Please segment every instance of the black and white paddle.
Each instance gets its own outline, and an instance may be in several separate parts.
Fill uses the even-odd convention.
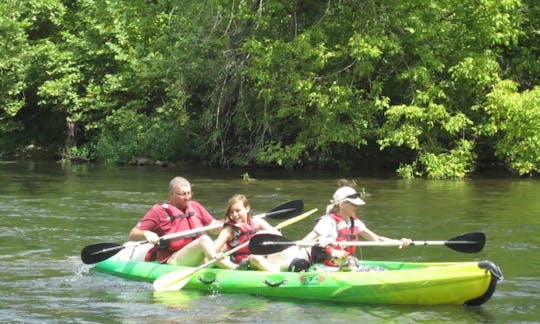
[[[265,255],[280,252],[292,246],[307,247],[318,245],[318,242],[306,241],[292,241],[282,236],[270,234],[256,234],[251,238],[249,247],[252,254]],[[446,241],[413,241],[408,245],[413,246],[446,246],[451,249],[459,252],[468,253],[476,253],[482,251],[486,240],[485,234],[481,232],[473,232],[459,235]],[[342,241],[335,243],[343,246],[399,246],[404,243],[399,240],[392,240],[390,241]]]
[[[99,243],[85,246],[81,252],[81,259],[86,264],[93,264],[107,259],[113,256],[126,247],[127,246],[115,243]],[[304,204],[302,200],[293,200],[282,204],[265,213],[253,216],[256,217],[268,217],[274,219],[284,219],[289,218],[303,211]],[[223,225],[220,223],[190,230],[171,234],[163,236],[159,239],[162,241],[169,241],[221,228]],[[147,243],[147,241],[139,241],[129,246],[131,247]]]

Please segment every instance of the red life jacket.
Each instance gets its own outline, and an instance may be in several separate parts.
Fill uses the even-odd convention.
[[[253,223],[251,217],[247,223],[238,224],[231,222],[226,222],[223,226],[231,226],[233,231],[233,238],[227,242],[227,249],[229,250],[248,241],[255,233],[261,229],[260,226]],[[244,259],[247,258],[250,253],[249,246],[247,246],[235,252],[233,255],[234,262],[239,263]]]
[[[189,230],[203,225],[198,221],[191,217],[196,215],[195,211],[188,208],[184,214],[176,207],[167,203],[163,203],[159,206],[168,214],[167,219],[171,224],[170,228],[164,233],[164,235],[176,233]],[[203,234],[196,234],[188,237],[185,237],[161,243],[159,245],[152,248],[147,252],[145,259],[147,261],[157,260],[161,263],[165,263],[172,254],[176,251],[178,251]]]
[[[359,234],[361,230],[360,224],[360,220],[355,216],[350,217],[351,222],[350,227],[347,223],[340,215],[334,214],[328,215],[335,220],[337,227],[338,233],[336,241],[359,241]],[[356,251],[356,246],[348,246],[343,248],[337,245],[330,245],[325,248],[326,255],[323,261],[324,264],[330,266],[339,266],[333,262],[328,252],[328,248],[340,250],[344,250],[350,255],[354,255]]]

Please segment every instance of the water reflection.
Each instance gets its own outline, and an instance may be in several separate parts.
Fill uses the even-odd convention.
[[[186,310],[197,308],[197,304],[201,298],[205,296],[195,291],[191,291],[181,290],[172,292],[168,291],[158,292],[153,292],[153,300],[157,303],[165,305],[173,309]]]

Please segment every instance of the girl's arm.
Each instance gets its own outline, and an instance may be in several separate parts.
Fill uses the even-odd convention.
[[[223,228],[214,242],[214,247],[217,259],[219,259],[218,263],[217,263],[220,268],[229,269],[233,270],[238,268],[238,265],[234,263],[228,258],[224,258],[222,251],[225,245],[233,236],[232,228],[228,226]]]
[[[231,227],[228,226],[223,228],[220,232],[218,236],[214,241],[214,245],[215,253],[217,253],[221,252],[226,243],[231,239],[233,235]]]
[[[263,219],[258,219],[254,221],[256,222],[256,223],[261,229],[266,231],[272,234],[281,235],[281,233],[273,227],[273,226]]]

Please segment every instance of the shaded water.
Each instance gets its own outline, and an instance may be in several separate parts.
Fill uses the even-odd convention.
[[[198,168],[163,168],[105,167],[82,165],[64,167],[55,163],[15,162],[0,162],[0,269],[3,279],[0,285],[0,322],[36,322],[122,323],[164,322],[199,323],[235,322],[338,323],[353,322],[386,323],[440,322],[499,323],[538,322],[540,318],[540,279],[539,238],[540,182],[533,179],[480,179],[457,181],[400,180],[395,178],[321,173],[288,173],[272,171],[249,171],[256,181],[246,182],[241,180],[240,172]],[[303,198],[306,210],[317,208],[322,212],[335,188],[336,179],[341,177],[356,178],[367,193],[366,205],[361,208],[360,216],[373,231],[394,238],[404,236],[419,240],[444,240],[465,232],[482,231],[487,234],[487,245],[481,253],[470,255],[435,246],[414,247],[401,251],[394,247],[363,248],[359,256],[366,259],[416,261],[452,261],[491,260],[502,268],[505,278],[491,299],[481,307],[442,306],[432,307],[381,305],[346,305],[299,301],[275,300],[258,297],[234,295],[208,295],[187,291],[155,295],[149,283],[136,282],[95,272],[80,261],[80,251],[86,245],[102,242],[125,242],[128,232],[150,206],[165,199],[168,181],[175,175],[185,175],[193,184],[194,198],[204,204],[217,218],[221,218],[227,199],[235,193],[246,193],[256,213],[262,213],[288,200]],[[314,217],[285,229],[283,234],[292,239],[302,238],[313,227]]]

